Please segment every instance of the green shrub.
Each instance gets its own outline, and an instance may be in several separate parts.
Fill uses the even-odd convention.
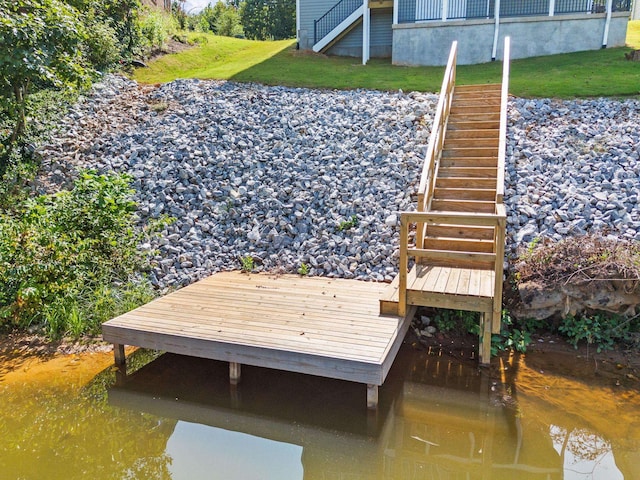
[[[637,316],[629,318],[625,318],[618,315],[599,313],[591,315],[583,315],[578,317],[570,316],[564,318],[558,328],[558,331],[566,337],[568,342],[577,349],[580,341],[586,341],[587,346],[595,345],[598,353],[603,351],[612,349],[617,342],[627,342],[631,340],[633,334],[640,329],[640,321]]]
[[[146,231],[135,228],[135,209],[128,175],[99,175],[91,171],[81,172],[72,190],[38,197],[27,201],[13,213],[0,213],[0,325],[23,328],[33,325],[41,327],[53,337],[65,334],[79,335],[86,332],[95,332],[102,321],[152,297],[151,285],[137,273],[146,268],[148,258],[136,247],[144,238],[153,233],[154,225]]]
[[[89,61],[97,70],[104,71],[108,70],[117,65],[121,57],[121,52],[119,42],[116,31],[112,27],[105,23],[94,21],[87,25],[87,37],[85,41],[85,56]]]
[[[177,27],[173,17],[165,13],[155,9],[151,9],[144,12],[140,19],[140,29],[142,37],[142,54],[146,56],[155,51],[165,49],[167,40],[177,33]]]

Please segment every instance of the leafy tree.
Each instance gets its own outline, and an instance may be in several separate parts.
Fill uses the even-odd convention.
[[[249,38],[261,40],[272,39],[276,40],[288,38],[295,36],[295,0],[246,0],[241,4],[240,11],[240,20],[244,30],[245,35]]]
[[[84,65],[81,48],[85,35],[77,10],[59,0],[14,0],[0,2],[0,98],[2,108],[16,121],[8,143],[13,144],[24,134],[27,125],[26,112],[26,103],[32,86],[76,87],[86,83],[89,79],[88,72]]]
[[[224,36],[235,36],[243,34],[239,16],[235,8],[229,7],[222,12],[218,18],[216,24],[216,34]]]

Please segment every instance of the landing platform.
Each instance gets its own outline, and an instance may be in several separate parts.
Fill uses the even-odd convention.
[[[230,362],[232,380],[239,380],[239,365],[245,364],[352,381],[369,385],[368,402],[371,407],[377,398],[377,386],[382,385],[409,326],[409,318],[379,315],[379,303],[387,284],[352,280],[302,277],[297,275],[249,274],[223,271],[104,323],[102,328],[104,340],[116,345],[116,359],[123,361],[123,345],[129,345]]]

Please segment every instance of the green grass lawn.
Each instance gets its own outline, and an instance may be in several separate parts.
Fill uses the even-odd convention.
[[[265,84],[337,89],[360,88],[387,90],[401,90],[438,91],[441,84],[444,67],[393,67],[388,59],[373,59],[364,67],[357,58],[329,57],[295,50],[295,41],[262,42],[206,35],[207,43],[176,54],[166,55],[150,63],[149,67],[135,70],[134,78],[143,83],[161,83],[180,78],[227,79],[242,82],[256,82]],[[634,96],[640,95],[640,64],[625,60],[624,55],[630,48],[609,49],[516,60],[512,61],[510,91],[515,96],[530,97],[555,97]],[[501,61],[484,64],[458,67],[457,84],[493,83],[501,81]],[[640,21],[630,22],[627,41],[629,45],[640,48]]]

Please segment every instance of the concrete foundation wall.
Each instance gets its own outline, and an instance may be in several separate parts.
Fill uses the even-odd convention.
[[[477,64],[491,61],[495,26],[495,20],[468,20],[466,21],[430,22],[408,24],[393,25],[392,63],[398,65],[445,65],[452,40],[458,40],[458,64]],[[601,48],[606,18],[606,14],[592,14],[590,15],[567,15],[521,18],[504,18],[500,22],[498,48],[496,58],[501,60],[503,40],[506,35],[511,37],[512,59],[598,49]],[[607,47],[624,46],[629,12],[615,12],[611,17]]]

